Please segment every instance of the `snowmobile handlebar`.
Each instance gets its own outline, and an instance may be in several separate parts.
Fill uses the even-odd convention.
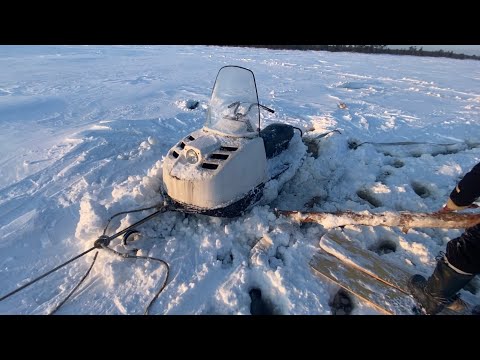
[[[259,103],[251,103],[247,111],[243,114],[242,115],[244,116],[251,110],[253,106],[257,105],[262,108],[266,110],[271,113],[274,113],[275,111]],[[228,108],[231,108],[235,106],[234,112],[236,115],[236,112],[241,103],[240,101],[236,101],[228,106]]]
[[[251,103],[245,113],[241,113],[237,111],[241,103],[245,103],[247,104],[250,102],[244,102],[236,101],[227,106],[229,109],[233,107],[235,107],[233,111],[234,115],[233,116],[229,115],[225,115],[224,118],[231,120],[240,121],[242,121],[254,106],[257,105],[271,113],[274,113],[275,111],[259,103]],[[249,121],[246,121],[247,125],[250,131],[254,131],[253,130],[252,126]],[[260,135],[260,117],[258,118],[259,122],[257,130]]]
[[[260,107],[271,113],[275,113],[275,112],[274,110],[267,107],[263,105],[258,103],[259,107]]]

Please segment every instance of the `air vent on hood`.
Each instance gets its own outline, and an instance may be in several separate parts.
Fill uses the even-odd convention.
[[[186,138],[191,141],[192,141],[196,139],[192,136],[190,135]]]
[[[202,168],[213,170],[214,170],[218,168],[218,165],[217,164],[207,163],[203,163],[202,166]]]
[[[235,147],[225,146],[221,146],[220,149],[222,151],[229,151],[233,152],[237,150],[239,148]]]
[[[225,160],[230,156],[227,154],[211,154],[209,158],[210,159]]]
[[[179,154],[175,151],[171,151],[173,152],[171,153],[174,158],[178,158]]]

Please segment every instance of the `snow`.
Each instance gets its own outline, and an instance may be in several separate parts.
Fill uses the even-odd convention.
[[[293,179],[265,190],[268,200],[237,219],[223,219],[167,212],[140,226],[141,236],[127,247],[139,249],[138,255],[160,258],[170,263],[170,280],[150,310],[150,314],[250,314],[252,289],[259,289],[269,311],[276,314],[332,314],[330,303],[339,287],[314,275],[308,265],[322,235],[331,230],[317,224],[303,224],[275,215],[274,208],[303,211],[400,211],[431,212],[440,209],[463,174],[480,161],[480,111],[479,70],[477,61],[407,56],[272,50],[203,46],[0,46],[0,297],[85,250],[101,235],[109,217],[118,212],[156,205],[163,201],[160,191],[163,161],[169,149],[185,136],[203,126],[215,76],[222,65],[244,65],[255,73],[261,103],[275,110],[275,114],[263,112],[262,126],[282,121],[302,129],[312,154],[298,160]],[[165,268],[151,261],[123,259],[101,250],[89,276],[72,297],[59,309],[58,314],[142,314],[165,277]],[[412,229],[406,234],[394,227],[346,226],[343,230],[349,239],[367,249],[387,240],[395,244],[396,251],[381,256],[428,276],[433,270],[437,253],[445,250],[447,241],[461,234],[461,229]],[[47,314],[63,300],[86,272],[93,258],[93,252],[0,303],[1,314]],[[152,210],[113,218],[107,233],[111,235],[149,214]],[[354,298],[352,314],[380,314],[377,310]],[[110,243],[115,250],[126,251],[118,238]],[[187,106],[194,100],[200,103],[194,110]],[[461,292],[479,302],[479,295]],[[384,144],[415,141],[421,144]]]

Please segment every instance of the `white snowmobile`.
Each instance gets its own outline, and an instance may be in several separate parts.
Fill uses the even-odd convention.
[[[237,217],[260,201],[270,202],[276,196],[280,187],[294,175],[306,153],[306,147],[301,140],[302,130],[286,124],[274,123],[260,130],[260,108],[273,113],[274,111],[259,103],[254,74],[251,70],[237,66],[225,66],[220,69],[215,82],[208,108],[204,126],[179,141],[166,155],[163,166],[163,190],[166,201],[176,210],[188,213],[196,213],[219,217]],[[298,134],[293,129],[298,129]]]
[[[96,249],[104,249],[123,258],[139,259],[161,263],[166,269],[166,275],[161,285],[145,309],[145,315],[167,284],[169,276],[169,265],[164,260],[148,256],[136,256],[137,249],[131,249],[126,252],[120,252],[108,246],[112,240],[123,235],[122,243],[126,246],[129,239],[136,240],[131,236],[139,232],[134,228],[164,212],[170,210],[221,217],[237,217],[254,205],[262,201],[268,203],[276,197],[282,185],[293,177],[304,159],[307,147],[302,143],[302,130],[286,124],[272,124],[260,130],[260,107],[272,113],[274,111],[259,103],[254,75],[252,71],[238,66],[224,66],[218,73],[208,108],[206,120],[204,127],[193,132],[178,142],[166,155],[163,165],[163,187],[164,203],[159,206],[119,212],[109,218],[103,232],[90,248],[53,269],[0,297],[2,301],[70,263]],[[152,209],[156,207],[156,211],[112,235],[107,235],[107,230],[111,220],[120,215]],[[97,258],[97,252],[86,274],[67,296],[50,313],[56,312],[70,297],[87,277]],[[299,134],[293,130],[299,129]]]

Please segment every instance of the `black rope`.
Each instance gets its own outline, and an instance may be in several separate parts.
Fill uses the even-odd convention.
[[[135,227],[140,225],[151,219],[159,214],[164,212],[170,209],[166,206],[165,206],[146,217],[127,227],[111,236],[102,235],[95,243],[98,248],[100,248],[104,246],[108,246],[111,240],[112,240],[132,229]]]
[[[64,263],[58,266],[44,274],[38,277],[24,285],[5,295],[0,298],[0,302],[40,280],[70,263],[83,256],[87,254],[96,248],[101,248],[105,247],[114,239],[130,230],[136,226],[140,225],[154,217],[159,214],[165,212],[170,208],[167,206],[163,206],[163,207],[143,219],[114,234],[110,236],[103,235],[98,238],[95,242],[93,247],[72,258]]]
[[[112,216],[108,219],[107,224],[104,229],[103,234],[104,236],[106,233],[106,231],[112,219],[120,215],[125,214],[137,212],[139,212],[152,209],[158,207],[158,205],[155,205],[150,207],[133,210],[125,211],[117,213]]]
[[[59,269],[63,267],[77,259],[85,255],[96,248],[95,246],[74,257],[62,264],[42,275],[24,285],[9,293],[5,295],[0,298],[0,302],[6,299],[12,295],[27,287],[40,280]]]
[[[355,150],[356,149],[362,145],[366,144],[379,145],[385,146],[392,145],[397,145],[395,146],[402,145],[417,145],[421,144],[426,145],[447,146],[459,145],[464,143],[444,143],[420,142],[416,142],[406,141],[404,142],[393,142],[389,143],[371,142],[363,142],[359,144],[358,144],[354,142],[351,144],[351,148]]]
[[[131,258],[138,259],[151,260],[159,262],[165,266],[167,270],[167,273],[164,282],[147,306],[145,310],[144,315],[148,315],[149,310],[155,301],[163,290],[167,284],[169,276],[170,271],[169,266],[167,262],[161,259],[156,258],[133,255],[126,253],[121,253],[107,246],[108,244],[101,247],[123,258]],[[115,235],[119,236],[120,235],[132,230],[133,226],[137,226],[151,218],[159,213],[167,211],[169,207],[164,205],[163,207],[146,218],[132,225]],[[155,206],[139,209],[121,212],[115,214],[108,220],[107,224],[104,229],[103,234],[104,236],[107,229],[112,219],[119,215],[148,210],[154,208],[158,208],[158,205]]]
[[[141,224],[162,212],[164,212],[169,208],[165,206],[143,219],[133,224],[119,232],[109,237],[105,234],[111,220],[117,216],[134,212],[138,212],[159,207],[156,205],[151,207],[127,211],[120,212],[109,218],[103,232],[103,235],[96,240],[95,244],[95,248],[100,248],[108,250],[124,258],[139,258],[148,260],[148,259],[161,262],[163,264],[167,267],[167,274],[165,282],[149,304],[146,310],[145,314],[147,314],[150,307],[166,285],[169,274],[169,267],[167,263],[160,259],[152,258],[120,253],[108,247],[110,241],[123,234],[133,230],[132,228]],[[81,280],[69,294],[50,314],[51,315],[55,313],[73,294],[84,281],[92,269],[98,255],[98,251],[95,255],[91,265]]]
[[[334,129],[334,130],[326,132],[327,133],[323,133],[319,135],[315,136],[315,139],[319,139],[324,137],[332,133],[336,132],[341,135],[342,134],[338,129]]]
[[[116,255],[126,259],[126,258],[137,259],[151,260],[159,262],[165,266],[167,271],[166,272],[165,280],[160,288],[156,293],[152,299],[147,306],[144,312],[144,315],[148,315],[150,309],[154,302],[166,286],[168,281],[170,270],[168,263],[164,260],[152,257],[142,256],[133,255],[128,253],[121,253],[109,247],[105,246],[104,249],[109,251]]]
[[[299,130],[301,138],[302,136],[303,138],[303,131],[298,127],[292,126],[293,128]]]
[[[97,251],[94,256],[92,263],[87,271],[80,281],[68,295],[63,301],[62,301],[51,311],[49,315],[52,315],[66,302],[73,294],[83,282],[86,278],[90,272],[94,265],[98,255],[98,251]]]

